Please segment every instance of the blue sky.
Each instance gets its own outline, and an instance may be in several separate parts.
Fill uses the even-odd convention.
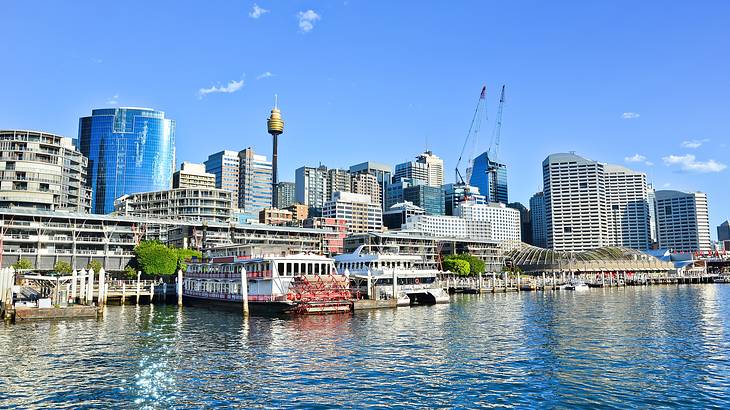
[[[371,159],[393,165],[410,159],[427,146],[444,159],[450,181],[482,83],[488,85],[490,122],[495,117],[499,85],[507,84],[507,103],[504,110],[501,157],[509,166],[510,200],[525,202],[542,186],[541,162],[549,153],[572,150],[586,157],[645,171],[658,189],[700,190],[709,193],[711,229],[730,216],[730,190],[727,185],[730,126],[730,2],[604,1],[483,1],[465,2],[393,1],[127,1],[123,2],[0,0],[1,31],[0,40],[0,128],[29,128],[76,137],[79,117],[89,114],[91,109],[117,105],[154,107],[177,121],[178,160],[200,161],[219,149],[241,149],[250,146],[270,156],[270,140],[264,123],[277,92],[287,128],[280,142],[281,179],[292,181],[296,167],[321,163],[338,168]],[[487,149],[492,123],[482,133],[480,150]]]

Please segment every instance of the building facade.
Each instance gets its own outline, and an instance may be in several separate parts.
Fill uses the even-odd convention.
[[[210,155],[204,163],[206,172],[214,174],[215,178],[215,187],[221,189],[227,190],[233,194],[233,202],[236,207],[238,204],[239,175],[240,160],[237,151],[224,150]]]
[[[118,215],[165,219],[177,219],[191,221],[205,221],[228,222],[232,220],[233,212],[232,195],[229,191],[215,188],[181,188],[175,189],[129,194],[120,197],[115,203],[115,210]]]
[[[711,250],[711,244],[707,198],[706,193],[698,192],[688,193],[670,190],[660,190],[655,192],[657,217],[658,247],[670,249],[676,252],[686,252],[707,251]]]
[[[444,175],[443,160],[428,150],[417,156],[416,160],[396,165],[395,172],[393,176],[393,181],[397,182],[403,179],[412,179],[420,181],[429,186],[441,188],[444,183]]]
[[[720,224],[717,228],[718,241],[722,242],[726,241],[730,241],[730,221],[725,220],[722,224]]]
[[[456,216],[434,215],[416,215],[408,218],[402,229],[404,230],[437,237],[466,238],[480,240],[491,240],[492,235],[490,223],[484,220],[467,219]]]
[[[350,173],[354,176],[360,174],[369,174],[375,176],[380,187],[381,197],[381,205],[385,211],[385,197],[386,185],[392,181],[392,167],[389,165],[368,161],[350,167]]]
[[[323,218],[333,218],[345,220],[348,229],[348,233],[377,232],[382,231],[382,211],[380,204],[371,202],[369,196],[347,192],[334,192],[331,201],[326,202],[322,212]]]
[[[167,118],[163,112],[145,108],[121,107],[123,108],[98,109],[92,110],[91,116],[81,118],[79,124],[80,152],[89,159],[89,184],[93,193],[91,211],[100,215],[114,211],[114,200],[126,194],[164,190],[170,188],[175,165],[175,121]]]
[[[371,198],[371,202],[379,204],[383,204],[381,185],[378,181],[376,176],[368,173],[359,173],[351,177],[351,192],[359,194],[367,195]]]
[[[181,164],[181,168],[173,174],[172,188],[193,188],[197,187],[204,188],[216,188],[216,177],[214,174],[206,172],[204,164],[198,164],[185,161]]]
[[[295,194],[295,182],[278,182],[277,184],[276,197],[273,206],[277,208],[282,209],[286,208],[296,203]]]
[[[538,192],[530,198],[530,207],[532,236],[532,245],[542,248],[547,248],[547,234],[546,219],[545,204],[543,192]]]
[[[423,208],[417,206],[410,202],[403,202],[391,206],[387,211],[383,213],[383,223],[386,228],[394,230],[398,230],[402,228],[402,225],[406,223],[407,219],[412,216],[421,215],[425,214]]]
[[[239,152],[239,178],[238,201],[238,208],[245,213],[258,213],[261,209],[270,208],[272,205],[272,162],[267,160],[266,156],[255,154],[252,148],[249,147]]]
[[[332,198],[327,198],[328,188],[328,182],[327,169],[325,166],[313,167],[305,167],[298,168],[295,172],[295,181],[296,201],[316,210],[321,210],[326,202]]]
[[[510,208],[515,209],[519,211],[520,222],[521,240],[523,243],[530,244],[533,242],[532,235],[532,230],[531,213],[529,209],[522,204],[518,202],[514,202],[507,205]]]
[[[504,204],[488,203],[490,204],[479,204],[467,202],[463,202],[457,208],[455,212],[456,216],[466,220],[485,222],[489,223],[490,231],[489,239],[502,243],[503,242],[516,243],[521,241],[520,212],[516,209],[508,207]]]
[[[283,225],[290,224],[293,220],[293,215],[291,211],[283,209],[271,208],[267,208],[259,211],[259,223],[270,225]]]
[[[88,213],[91,208],[91,192],[87,185],[88,160],[74,147],[71,139],[49,133],[21,130],[0,130],[0,208],[28,208],[53,211],[59,210]]]
[[[646,174],[615,165],[605,165],[605,189],[607,210],[608,236],[608,246],[618,246],[641,250],[649,249],[651,243],[650,236],[650,208],[648,191],[649,187],[646,180]]]
[[[450,183],[444,185],[445,208],[444,209],[446,215],[454,215],[454,210],[461,202],[466,201],[473,202],[479,204],[483,204],[487,203],[485,196],[480,194],[479,188],[471,185],[460,183]]]
[[[408,201],[419,207],[423,208],[427,215],[444,215],[445,200],[444,199],[444,190],[440,187],[420,184],[412,186],[403,189],[403,201]]]
[[[482,195],[485,195],[487,202],[508,203],[508,195],[507,168],[505,164],[493,160],[489,158],[488,152],[485,152],[474,158],[470,174],[468,177],[470,185],[478,187]]]
[[[351,176],[348,170],[336,169],[327,169],[327,183],[326,196],[327,200],[331,200],[334,192],[351,192],[352,185]]]

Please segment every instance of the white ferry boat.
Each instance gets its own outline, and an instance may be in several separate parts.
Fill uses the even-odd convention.
[[[185,303],[208,306],[215,305],[242,308],[243,292],[241,287],[243,271],[247,277],[247,295],[250,312],[313,314],[342,313],[351,312],[352,298],[347,277],[338,273],[331,259],[324,256],[311,254],[296,254],[292,255],[253,257],[231,256],[214,257],[200,262],[193,262],[189,264],[183,280],[183,298]]]
[[[416,267],[422,262],[422,257],[415,255],[405,255],[394,252],[365,253],[364,246],[359,246],[354,253],[338,255],[334,257],[337,269],[350,277],[351,290],[356,299],[364,298],[378,300],[393,299],[395,290],[397,305],[449,303],[449,295],[444,291],[438,278],[439,271],[435,269],[421,269]],[[396,277],[396,287],[392,280]]]

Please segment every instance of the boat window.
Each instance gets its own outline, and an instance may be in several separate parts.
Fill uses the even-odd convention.
[[[314,264],[314,274],[319,275],[320,273],[320,264]]]
[[[293,275],[293,271],[292,264],[290,263],[286,263],[286,275],[289,276]]]
[[[286,274],[284,267],[286,265],[283,263],[278,263],[278,267],[277,265],[278,270],[278,274],[281,276],[285,276]]]
[[[293,263],[293,274],[295,275],[299,274],[299,264],[297,263]]]

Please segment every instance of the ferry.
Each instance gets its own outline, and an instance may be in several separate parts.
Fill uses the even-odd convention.
[[[183,281],[183,301],[187,304],[209,306],[243,307],[243,293],[247,294],[250,313],[272,313],[315,314],[346,313],[351,311],[352,298],[347,277],[338,273],[331,258],[320,255],[300,253],[289,255],[252,257],[248,256],[220,256],[192,262],[188,266]],[[247,288],[245,293],[241,286],[244,273],[247,278]]]
[[[415,255],[406,255],[395,252],[380,252],[370,253],[365,251],[362,245],[350,254],[342,254],[334,257],[336,268],[349,277],[351,289],[356,299],[391,300],[395,297],[398,306],[405,306],[415,304],[427,304],[446,303],[450,301],[449,296],[444,290],[438,278],[439,271],[435,269],[428,269],[420,268],[422,257]],[[392,285],[396,277],[396,286]]]

